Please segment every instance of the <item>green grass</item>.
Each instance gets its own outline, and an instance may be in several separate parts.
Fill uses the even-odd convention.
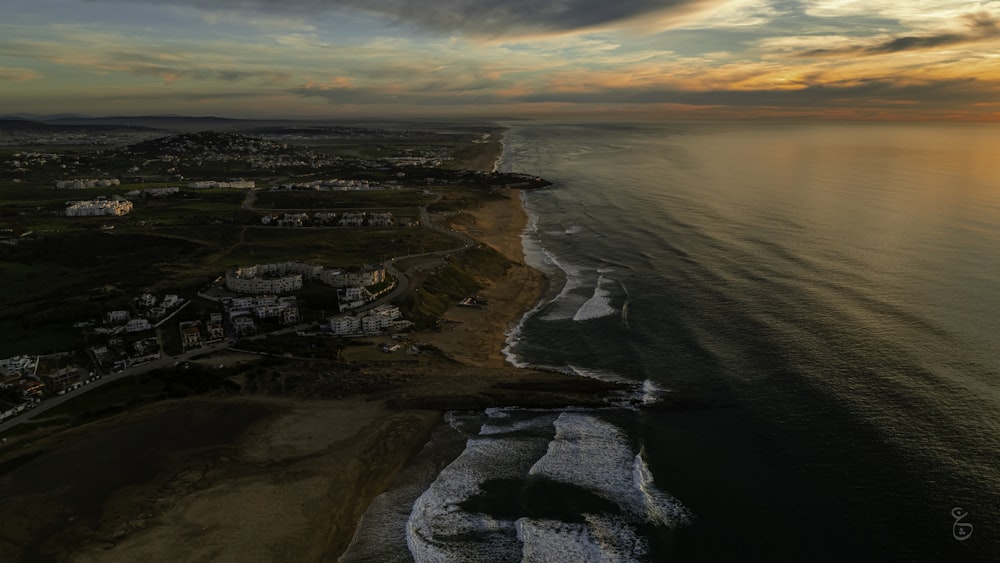
[[[56,323],[27,327],[23,325],[20,319],[2,319],[0,323],[0,358],[7,358],[12,356],[24,354],[36,355],[75,350],[84,348],[84,342],[81,331],[68,324]]]
[[[61,418],[75,424],[112,415],[132,407],[169,398],[181,398],[221,389],[231,391],[235,389],[225,380],[245,368],[240,366],[223,369],[211,369],[192,364],[189,370],[179,366],[128,376],[76,395],[71,399],[45,413],[44,419]]]
[[[363,209],[410,208],[425,205],[434,198],[416,190],[406,189],[404,190],[357,191],[309,191],[273,192],[267,191],[259,193],[255,205],[256,209]]]
[[[454,248],[458,243],[448,236],[424,229],[379,229],[365,228],[321,229],[267,228],[261,227],[248,229],[245,235],[246,242],[224,258],[224,262],[231,266],[293,260],[311,262],[331,267],[344,267],[381,262],[390,257],[405,254],[409,251],[427,251]]]
[[[421,328],[433,325],[452,304],[479,291],[482,287],[475,281],[475,277],[484,275],[495,277],[503,274],[513,263],[488,246],[480,245],[453,256],[447,261],[416,291],[412,293],[401,302],[400,306],[405,318],[412,321]]]

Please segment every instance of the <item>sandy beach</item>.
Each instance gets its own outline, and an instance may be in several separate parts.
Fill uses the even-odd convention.
[[[548,284],[544,275],[524,263],[520,237],[527,221],[518,190],[510,190],[505,199],[489,202],[480,208],[466,211],[474,218],[474,223],[451,223],[450,227],[490,246],[515,263],[501,279],[483,278],[486,287],[478,295],[487,302],[483,308],[453,306],[441,317],[445,328],[442,332],[421,334],[421,338],[443,350],[450,356],[465,364],[488,367],[502,367],[506,362],[502,353],[508,331],[545,293]]]
[[[523,262],[521,236],[526,220],[518,191],[467,212],[475,219],[451,226],[490,246],[514,262],[503,276],[482,279],[484,308],[453,307],[444,314],[445,330],[412,335],[439,348],[449,359],[429,361],[365,362],[349,373],[332,363],[314,362],[285,369],[308,371],[325,382],[323,396],[340,398],[246,396],[212,397],[160,402],[43,439],[11,452],[0,451],[0,467],[10,467],[0,480],[0,514],[6,524],[0,528],[0,560],[110,562],[167,561],[333,561],[348,547],[359,519],[373,499],[424,445],[446,411],[515,405],[532,406],[600,405],[614,386],[551,372],[517,369],[505,364],[502,352],[508,330],[546,291],[546,279]],[[502,147],[495,136],[478,158],[480,168],[491,169]],[[84,458],[90,462],[75,465],[72,460]],[[229,352],[225,361],[240,361]]]

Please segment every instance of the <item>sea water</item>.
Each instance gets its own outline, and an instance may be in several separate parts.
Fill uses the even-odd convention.
[[[513,363],[635,383],[634,396],[609,409],[535,412],[515,408],[453,415],[454,442],[465,444],[406,499],[393,503],[398,560],[437,561],[700,561],[991,560],[1000,550],[1000,162],[1000,129],[985,125],[865,124],[699,124],[519,123],[509,128],[499,169],[541,175],[555,185],[523,196],[530,219],[524,238],[525,258],[553,279],[552,293],[511,332],[506,352]],[[355,542],[351,552],[363,559],[364,542]]]

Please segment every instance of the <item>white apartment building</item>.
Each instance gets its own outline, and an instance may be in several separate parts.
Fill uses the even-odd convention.
[[[335,317],[330,320],[330,328],[333,333],[342,335],[357,334],[361,332],[361,319],[350,315],[342,315],[344,316]]]
[[[364,222],[364,213],[344,212],[341,216],[338,222],[338,225],[343,226],[362,226]]]
[[[111,311],[106,314],[106,318],[107,322],[112,323],[117,323],[129,321],[130,315],[127,310],[114,310],[116,311]]]
[[[69,202],[65,212],[67,216],[119,216],[127,214],[133,210],[133,203],[127,200],[92,200],[88,201],[83,201]]]
[[[58,189],[84,189],[98,187],[112,187],[120,185],[120,179],[74,179],[70,180],[56,181],[55,186]]]
[[[125,326],[125,330],[130,333],[143,331],[151,329],[152,327],[148,320],[144,318],[138,318],[136,319],[132,319],[127,322]]]
[[[239,180],[234,181],[198,181],[189,183],[188,186],[191,189],[229,188],[251,189],[255,188],[255,181]]]

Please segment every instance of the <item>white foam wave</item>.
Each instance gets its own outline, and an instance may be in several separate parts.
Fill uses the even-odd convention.
[[[616,314],[617,310],[611,305],[611,293],[606,287],[608,280],[601,274],[600,274],[592,296],[576,312],[573,316],[573,320],[578,322],[600,318]]]
[[[635,526],[619,517],[603,514],[586,514],[585,518],[592,532],[602,547],[606,558],[600,561],[627,562],[636,562],[644,560],[648,552],[648,543],[646,539],[640,536]]]
[[[641,452],[636,454],[622,428],[597,417],[593,412],[547,411],[534,416],[521,409],[490,409],[480,431],[480,436],[467,441],[465,450],[440,473],[430,486],[414,501],[405,526],[407,547],[416,562],[481,560],[485,561],[630,562],[643,560],[648,551],[648,543],[639,533],[640,524],[674,527],[691,520],[685,508],[671,496],[657,488]],[[522,517],[513,521],[494,518],[482,513],[465,511],[461,504],[483,491],[483,483],[489,480],[525,480],[532,476],[575,485],[619,506],[619,513],[584,514],[584,523]],[[512,435],[517,430],[546,428],[555,432],[536,436]]]
[[[655,488],[648,468],[640,455],[633,452],[623,431],[616,426],[585,413],[563,412],[556,421],[556,437],[549,443],[548,452],[530,469],[530,474],[579,485],[616,504],[635,522],[651,522],[672,527],[684,522],[686,511],[675,498]]]
[[[573,235],[578,234],[584,231],[584,227],[577,225],[571,225],[561,229],[556,230],[556,229],[545,231],[545,234],[549,236],[569,236]]]
[[[555,419],[555,415],[548,417],[538,416],[533,418],[510,421],[504,420],[505,424],[484,424],[481,430],[481,435],[486,436],[492,436],[530,431],[534,430],[539,431],[551,429]]]
[[[467,512],[460,507],[462,503],[482,491],[481,484],[488,479],[523,479],[538,456],[545,442],[544,438],[505,437],[501,439],[481,438],[469,439],[465,450],[440,473],[437,478],[413,504],[406,527],[407,545],[416,562],[457,561],[469,560],[471,552],[489,561],[510,561],[520,557],[521,547],[513,522],[494,519],[483,514]],[[468,537],[469,541],[456,541],[448,538]]]
[[[570,263],[560,261],[556,256],[547,250],[543,250],[548,262],[558,268],[562,273],[565,279],[564,284],[559,293],[547,304],[545,314],[539,318],[548,321],[572,319],[580,307],[586,305],[585,297],[571,293],[583,285],[584,277],[581,267]]]
[[[646,520],[653,523],[673,528],[690,522],[692,518],[690,512],[672,496],[660,490],[655,486],[653,476],[640,451],[634,458],[633,471],[635,490],[639,492],[646,508]]]
[[[604,381],[620,383],[631,383],[631,380],[613,372],[602,370],[567,364],[567,368],[574,374],[593,379]]]
[[[522,207],[528,215],[528,222],[521,236],[522,248],[526,263],[537,268],[540,261],[538,257],[542,255],[542,249],[532,234],[537,232],[538,215],[527,204],[527,190],[520,193]],[[525,362],[516,354],[515,349],[520,341],[525,321],[535,315],[544,306],[544,302],[540,302],[520,318],[518,323],[510,327],[505,334],[505,345],[501,351],[508,363],[519,368],[529,367],[529,363]]]
[[[621,313],[622,323],[626,329],[631,329],[628,321],[628,309],[630,301],[630,295],[627,288],[624,283],[625,282],[620,282],[623,292],[625,296],[625,302],[622,307]]]
[[[654,404],[660,401],[662,394],[666,392],[649,379],[643,381],[641,403],[644,405],[649,405]]]
[[[586,514],[586,523],[573,523],[554,520],[522,518],[516,521],[518,536],[523,545],[522,563],[549,563],[634,562],[647,552],[646,543],[622,520],[612,524],[611,519]]]
[[[609,501],[622,504],[621,509],[635,517],[644,516],[644,509],[633,491],[632,467],[634,455],[628,445],[628,441],[623,431],[611,424],[584,413],[566,413],[561,414],[556,422],[556,437],[549,443],[547,453],[531,468],[530,474],[581,486]]]

